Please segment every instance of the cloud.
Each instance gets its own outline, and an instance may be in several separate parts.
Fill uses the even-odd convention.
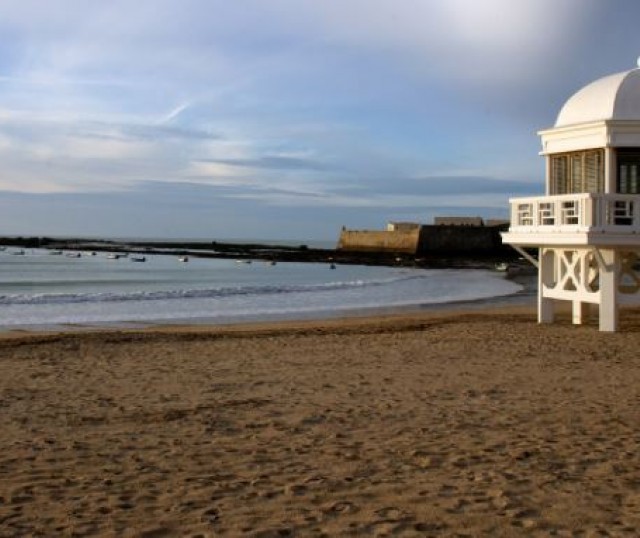
[[[273,155],[266,155],[257,158],[249,159],[210,159],[201,161],[205,162],[233,167],[252,168],[274,170],[314,170],[318,171],[331,169],[328,164],[311,159],[300,157]]]
[[[449,176],[414,178],[397,178],[377,179],[374,184],[370,182],[358,185],[350,185],[340,189],[342,193],[362,194],[364,192],[374,192],[378,195],[385,195],[390,193],[421,196],[449,196],[452,200],[473,195],[493,194],[520,196],[540,194],[544,187],[541,182],[534,183],[530,182],[498,179],[487,177],[470,177],[450,175]]]
[[[301,69],[309,59],[330,58],[334,50],[341,55],[365,53],[377,61],[399,63],[422,77],[435,75],[472,84],[477,88],[499,88],[506,84],[529,84],[543,73],[557,51],[570,47],[586,24],[603,9],[595,0],[522,0],[515,2],[508,0],[406,0],[401,3],[384,0],[327,0],[321,2],[293,0],[246,0],[241,8],[224,1],[187,0],[179,4],[169,0],[143,1],[132,4],[119,0],[95,6],[73,0],[60,0],[44,6],[30,2],[4,2],[0,10],[0,28],[19,33],[17,48],[23,52],[24,61],[19,65],[18,73],[49,74],[51,78],[84,75],[87,80],[125,77],[140,84],[146,75],[168,87],[199,83],[221,82],[219,76],[251,77],[251,71],[275,71],[288,65]]]
[[[172,110],[165,116],[161,119],[159,123],[168,123],[175,119],[187,109],[191,106],[190,103],[184,103],[179,105]]]
[[[137,139],[157,140],[162,139],[181,139],[204,140],[213,140],[221,137],[221,135],[202,129],[190,127],[184,127],[161,124],[123,124],[125,125],[113,126],[126,137]]]
[[[413,68],[417,68],[416,60],[420,60],[425,69],[431,72],[435,69],[440,75],[483,87],[498,86],[508,83],[529,83],[543,71],[553,54],[572,42],[598,10],[597,2],[590,0],[524,0],[516,2],[509,0],[435,0],[427,2],[420,0],[407,0],[401,3],[384,0],[352,0],[345,2],[330,0],[322,3],[307,3],[328,37],[355,46],[375,49],[382,54],[407,55]]]

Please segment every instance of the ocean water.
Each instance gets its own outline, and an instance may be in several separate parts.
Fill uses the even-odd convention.
[[[215,323],[276,318],[290,319],[346,313],[351,310],[436,304],[504,296],[518,292],[522,288],[497,272],[477,270],[437,270],[339,265],[333,270],[326,264],[286,263],[269,264],[262,261],[239,263],[234,260],[191,258],[188,263],[181,263],[175,255],[146,255],[146,263],[134,263],[130,258],[108,259],[105,253],[77,258],[51,255],[47,250],[26,250],[24,255],[12,255],[16,249],[9,248],[0,252],[0,328],[9,328],[73,324],[90,325],[209,321]]]

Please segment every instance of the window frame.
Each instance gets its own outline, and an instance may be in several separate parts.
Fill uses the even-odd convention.
[[[603,193],[605,189],[604,166],[604,148],[596,148],[587,150],[561,153],[549,155],[550,163],[549,171],[550,175],[549,182],[550,194],[555,195],[585,193]]]
[[[620,148],[616,150],[616,193],[621,194],[640,194],[640,148]]]

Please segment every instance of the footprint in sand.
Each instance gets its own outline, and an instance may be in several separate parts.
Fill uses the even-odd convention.
[[[202,522],[213,524],[218,522],[220,518],[219,510],[215,508],[210,508],[204,512],[201,518]]]
[[[422,522],[418,522],[413,525],[413,529],[419,532],[441,533],[445,529],[447,528],[447,525],[443,523],[435,522],[426,523]]]
[[[138,534],[135,534],[136,538],[169,538],[170,536],[174,536],[175,529],[172,529],[168,527],[159,526],[159,527],[150,528],[142,531]]]
[[[307,486],[300,484],[290,484],[286,486],[285,487],[285,493],[296,496],[304,495],[307,491]]]
[[[407,514],[401,510],[395,507],[385,507],[374,512],[376,515],[386,522],[397,522],[402,520],[406,518]]]
[[[323,483],[326,481],[326,477],[319,475],[315,475],[306,479],[305,482],[308,486],[318,485]]]
[[[507,511],[507,515],[511,516],[512,520],[512,525],[517,527],[532,528],[536,526],[540,515],[538,511],[534,509],[518,509],[520,510]]]
[[[332,515],[337,515],[356,512],[357,508],[356,505],[348,501],[340,501],[333,504],[323,511],[325,514]]]

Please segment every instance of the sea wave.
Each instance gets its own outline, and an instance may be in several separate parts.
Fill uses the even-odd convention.
[[[0,295],[0,305],[29,305],[52,304],[89,303],[106,303],[136,301],[150,301],[180,299],[227,298],[237,296],[254,296],[277,295],[293,293],[312,293],[343,290],[390,285],[398,282],[426,278],[418,275],[402,275],[383,279],[340,281],[326,283],[302,285],[263,285],[233,286],[198,289],[184,289],[153,291],[119,292],[79,293],[47,293],[25,294],[10,294]]]

